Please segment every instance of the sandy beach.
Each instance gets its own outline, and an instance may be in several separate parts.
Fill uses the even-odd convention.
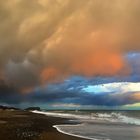
[[[66,119],[59,118],[53,117],[49,117],[39,114],[32,113],[27,111],[18,111],[4,110],[0,110],[0,140],[82,140],[82,138],[75,137],[66,135],[59,132],[54,128],[51,126],[56,125],[68,123]]]

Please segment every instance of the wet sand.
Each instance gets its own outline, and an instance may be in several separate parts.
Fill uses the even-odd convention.
[[[52,127],[53,125],[66,124],[64,123],[68,124],[67,120],[65,119],[53,117],[48,117],[44,115],[32,113],[27,111],[18,111],[4,110],[0,110],[0,140],[84,140],[84,139],[76,137],[66,135],[59,132],[54,128]]]

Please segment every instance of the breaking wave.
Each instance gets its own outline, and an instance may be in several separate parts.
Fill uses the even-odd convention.
[[[73,119],[77,119],[83,122],[83,121],[90,122],[97,120],[102,121],[112,122],[123,123],[129,124],[140,125],[140,119],[138,118],[136,118],[124,115],[123,114],[114,112],[110,113],[89,113],[85,115],[86,114],[81,114],[67,113],[51,112],[35,111],[31,111],[34,113],[44,114],[44,115],[56,117],[66,118]]]

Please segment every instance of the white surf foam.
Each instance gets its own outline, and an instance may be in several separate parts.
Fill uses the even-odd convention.
[[[80,123],[81,124],[72,125],[74,124],[68,125],[54,125],[53,127],[57,129],[57,131],[62,132],[60,133],[66,134],[68,135],[77,137],[92,140],[111,140],[110,137],[110,136],[106,130],[106,126],[105,128],[99,125],[97,131],[96,130],[94,122],[102,122],[102,121],[106,123],[107,122],[113,122],[131,124],[140,125],[140,119],[135,118],[126,116],[121,114],[122,113],[115,113],[117,112],[111,113],[96,113],[82,114],[84,115],[79,114],[75,113],[77,114],[59,112],[51,112],[35,111],[31,111],[34,113],[45,114],[43,115],[49,116],[65,118],[69,118],[70,120],[74,119],[73,120],[77,119]],[[117,128],[116,127],[112,127],[110,131],[113,129]],[[124,130],[125,129],[126,126],[124,126]]]
[[[96,139],[98,138],[93,138],[86,136],[79,135],[71,133],[69,133],[65,131],[64,131],[60,128],[64,126],[70,127],[68,126],[74,126],[72,127],[76,126],[80,126],[78,125],[54,125],[53,127],[57,129],[57,131],[58,131],[64,134],[77,137],[86,139],[91,140],[112,140],[108,138],[98,139],[100,138]],[[80,123],[80,125],[81,125],[81,124]]]
[[[66,113],[49,112],[38,111],[33,111],[31,112],[36,113],[43,114],[47,116],[59,117],[63,118],[78,119],[80,121],[85,122],[83,121],[90,122],[97,120],[112,122],[118,122],[123,123],[136,125],[140,125],[140,119],[135,118],[126,116],[121,114],[122,113],[93,113],[85,115],[74,114]]]
[[[74,114],[64,113],[50,112],[36,111],[31,111],[34,113],[44,114],[44,115],[57,117],[66,118],[71,118],[84,119],[89,119],[92,117],[89,115],[80,115]]]
[[[135,117],[130,117],[123,115],[120,113],[109,113],[111,114],[105,113],[97,113],[97,118],[101,120],[104,120],[112,122],[119,122],[129,124],[140,125],[140,119],[134,118]]]

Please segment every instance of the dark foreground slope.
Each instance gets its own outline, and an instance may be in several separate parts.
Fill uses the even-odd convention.
[[[43,115],[31,113],[31,112],[15,110],[14,111],[8,110],[0,110],[0,140],[82,140],[82,139],[70,136],[60,133],[54,128],[51,126],[58,124],[64,124],[66,120],[60,118],[48,117]]]

